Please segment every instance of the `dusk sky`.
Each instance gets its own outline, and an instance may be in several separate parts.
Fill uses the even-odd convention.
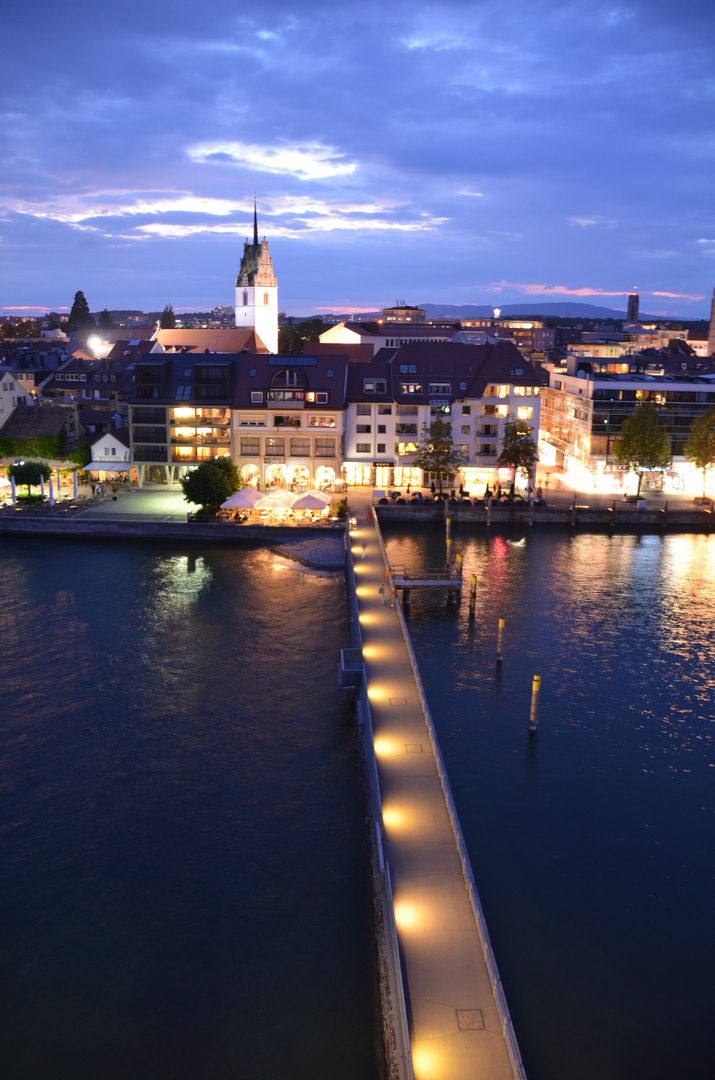
[[[291,313],[372,309],[394,303],[506,304],[580,300],[623,310],[627,293],[637,286],[643,312],[707,318],[715,279],[714,177],[715,9],[710,2],[520,0],[342,4],[264,2],[243,15],[236,3],[69,2],[13,6],[4,13],[0,239],[0,313],[69,308],[75,290],[83,289],[91,308],[202,309],[233,302],[233,285],[257,193],[260,233],[268,237],[279,286],[279,307]]]

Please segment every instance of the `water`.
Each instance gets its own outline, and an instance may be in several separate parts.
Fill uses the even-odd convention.
[[[297,568],[263,550],[4,540],[0,577],[0,628],[3,662],[0,774],[0,1059],[2,1080],[224,1080],[369,1080],[379,1074],[374,961],[358,757],[350,711],[336,684],[337,650],[347,637],[343,581]]]
[[[438,594],[414,594],[410,627],[492,938],[530,1080],[674,1080],[711,1080],[715,1073],[715,1029],[711,1023],[715,981],[715,726],[713,703],[715,680],[715,538],[692,536],[515,535],[486,538],[462,527],[454,530],[454,548],[464,554],[465,581],[473,571],[479,579],[476,618],[469,622],[467,589],[460,611],[452,614]],[[439,529],[405,529],[394,525],[385,531],[390,559],[413,566],[444,563],[444,535]],[[532,674],[543,674],[538,734],[530,741],[528,729]],[[494,667],[498,617],[506,619],[503,669]]]

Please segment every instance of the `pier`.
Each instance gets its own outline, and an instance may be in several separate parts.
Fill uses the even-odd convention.
[[[370,501],[351,498],[351,509],[361,523],[349,536],[348,587],[354,589],[352,608],[358,623],[365,682],[361,690],[361,713],[379,853],[380,874],[387,913],[383,913],[396,1043],[392,1077],[421,1080],[524,1080],[524,1072],[451,793],[399,600],[393,599],[378,521],[366,521]],[[461,575],[451,570],[438,581],[425,574],[422,587],[461,588]],[[393,568],[392,581],[399,590],[417,586],[411,575]]]

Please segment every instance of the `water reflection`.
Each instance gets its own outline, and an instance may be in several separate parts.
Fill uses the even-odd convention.
[[[715,670],[715,539],[705,536],[535,535],[505,537],[471,534],[461,526],[454,534],[454,550],[463,554],[465,576],[478,575],[475,615],[470,621],[467,588],[456,620],[444,619],[442,597],[413,594],[410,626],[518,1031],[530,1080],[600,1080],[606,1076],[632,1080],[670,1080],[675,1075],[711,1080],[715,1041],[704,1007],[715,991],[715,891],[710,854],[715,844],[715,724],[711,700]],[[395,562],[439,565],[445,542],[433,532],[387,533],[388,553]],[[543,674],[537,736],[528,738],[531,680],[535,671]],[[495,666],[497,618],[506,618],[502,671]]]

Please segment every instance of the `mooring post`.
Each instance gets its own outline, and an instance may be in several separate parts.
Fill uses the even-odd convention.
[[[404,608],[409,608],[410,604],[410,588],[403,588],[402,593],[402,600]]]
[[[486,501],[486,508],[487,512],[486,519],[486,523],[488,527],[491,525],[491,505],[492,501],[490,496]]]
[[[533,677],[529,729],[531,733],[536,732],[538,723],[538,706],[541,678],[541,674],[535,674]]]
[[[470,581],[469,602],[469,613],[471,618],[474,618],[476,601],[476,588],[477,580],[476,575],[472,572]]]
[[[452,541],[449,535],[446,540],[446,544],[447,564],[449,566],[451,562],[451,547]]]
[[[572,527],[575,527],[576,521],[576,499],[577,497],[575,492],[574,494],[572,508],[572,522],[571,520]]]
[[[505,624],[505,618],[500,618],[498,622],[497,658],[496,659],[497,665],[501,665],[503,657],[502,656],[503,632]]]
[[[451,520],[448,515],[445,520],[446,520],[446,538],[449,540],[451,536]]]

